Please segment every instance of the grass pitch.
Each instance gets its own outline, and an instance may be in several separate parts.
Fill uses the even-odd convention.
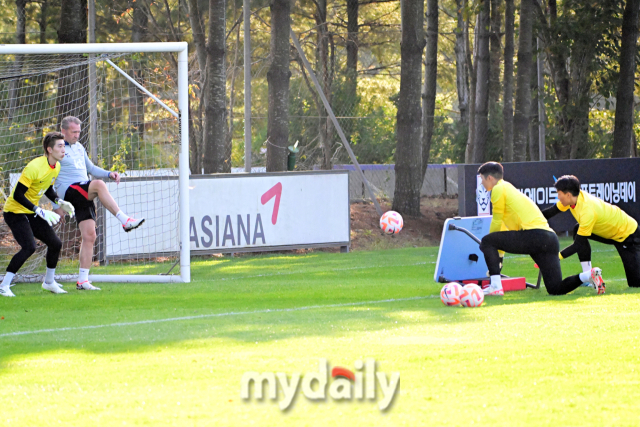
[[[344,254],[275,255],[195,261],[192,267],[193,282],[185,285],[101,285],[102,292],[78,292],[68,283],[69,295],[46,294],[35,284],[14,286],[16,298],[0,298],[0,424],[4,426],[62,425],[69,426],[146,425],[150,426],[275,425],[577,425],[637,425],[640,396],[640,330],[639,290],[627,286],[620,260],[613,248],[593,243],[595,266],[602,266],[608,292],[601,297],[588,288],[580,288],[568,296],[550,297],[544,289],[507,293],[504,298],[490,297],[477,309],[444,307],[438,298],[441,285],[432,280],[438,248],[418,248]],[[356,360],[376,359],[378,372],[400,372],[400,390],[388,411],[378,410],[378,400],[310,401],[299,391],[291,409],[283,413],[275,400],[240,399],[241,378],[246,371],[300,373],[317,372],[320,357],[353,371]],[[507,256],[504,274],[526,276],[531,283],[538,274],[528,256]],[[562,262],[564,276],[581,271],[576,256]]]

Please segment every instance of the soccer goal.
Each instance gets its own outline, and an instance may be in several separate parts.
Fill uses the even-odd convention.
[[[143,226],[129,233],[124,232],[118,220],[97,202],[97,238],[90,280],[114,282],[190,282],[189,212],[188,51],[186,42],[171,43],[16,45],[0,45],[0,204],[4,204],[26,164],[42,154],[42,138],[47,132],[59,130],[62,117],[75,116],[83,122],[80,140],[94,164],[106,169],[120,172],[123,177],[119,185],[107,181],[108,188],[122,210],[132,216],[146,218]],[[54,228],[64,244],[57,270],[57,281],[72,280],[77,275],[80,233],[74,219]],[[17,277],[18,281],[41,281],[46,249],[38,240],[38,250],[22,268]],[[0,217],[0,275],[4,274],[10,258],[20,249]],[[44,196],[41,205],[49,203]]]

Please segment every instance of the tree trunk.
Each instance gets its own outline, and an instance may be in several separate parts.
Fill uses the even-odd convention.
[[[326,98],[330,105],[332,104],[332,80],[329,53],[329,43],[330,35],[328,31],[327,18],[327,0],[317,0],[315,18],[317,30],[317,68],[316,73]],[[319,136],[323,154],[321,168],[326,171],[331,169],[332,146],[331,141],[332,125],[324,106],[322,103],[318,104],[319,128]]]
[[[348,117],[352,117],[356,116],[358,103],[357,88],[358,74],[357,70],[358,60],[358,36],[359,28],[358,24],[359,6],[358,0],[347,0],[347,40],[346,44],[347,58],[346,80],[345,91],[345,104],[344,115]],[[348,141],[351,142],[351,137],[353,130],[353,119],[343,129]]]
[[[532,0],[521,0],[519,35],[518,57],[518,66],[516,82],[517,84],[514,123],[514,161],[526,161],[527,138],[529,131],[529,126],[531,99],[531,92],[530,87],[531,83],[532,51],[532,27],[533,13]]]
[[[460,121],[464,126],[468,127],[469,115],[469,70],[467,62],[467,48],[468,42],[464,40],[467,36],[465,29],[469,27],[465,22],[464,17],[464,13],[466,6],[466,0],[456,0],[457,14],[456,42],[454,48],[456,56],[456,79],[458,99],[458,106],[460,113]]]
[[[189,14],[189,18],[192,30],[194,43],[196,50],[196,55],[199,73],[199,87],[201,96],[199,98],[199,106],[194,115],[190,115],[190,124],[194,132],[190,132],[190,166],[192,174],[198,174],[202,173],[203,130],[202,111],[206,109],[207,100],[204,88],[205,83],[207,56],[206,41],[203,24],[203,19],[198,4],[197,0],[188,0]],[[197,131],[194,124],[196,121],[199,125]]]
[[[205,89],[207,102],[205,106],[203,166],[205,173],[229,173],[231,169],[231,149],[226,137],[227,130],[226,101],[226,65],[225,61],[226,51],[226,34],[225,30],[226,20],[226,0],[209,0],[209,34],[206,46],[207,55]]]
[[[438,37],[438,0],[427,0],[427,27],[426,48],[425,81],[424,85],[425,91],[423,102],[423,131],[422,154],[422,176],[424,177],[427,169],[432,141],[434,126],[437,83],[437,59]]]
[[[501,87],[500,83],[501,41],[501,37],[500,33],[501,27],[501,6],[502,0],[491,0],[490,37],[490,59],[489,102],[491,114],[498,112]]]
[[[505,23],[504,70],[504,77],[503,82],[504,86],[503,105],[503,136],[504,140],[503,153],[503,161],[509,162],[513,162],[513,74],[514,66],[513,62],[514,50],[514,23],[515,9],[514,0],[506,0]]]
[[[129,103],[129,121],[131,137],[131,149],[129,155],[132,161],[133,161],[143,142],[145,122],[144,117],[144,94],[132,83],[128,81]],[[132,42],[136,43],[145,41],[148,19],[146,14],[140,1],[134,1],[129,5],[133,10],[132,37]],[[131,60],[132,75],[138,82],[144,86],[144,67],[141,62],[135,60]]]
[[[45,86],[49,80],[49,74],[41,74],[36,77],[37,87],[35,91],[35,111],[42,111],[45,107]],[[46,32],[48,24],[48,8],[49,4],[47,0],[45,0],[40,3],[40,14],[37,21],[40,29],[39,39],[40,39],[39,43],[44,45],[47,41],[46,36]],[[43,137],[43,130],[45,123],[44,117],[39,114],[34,123],[34,126],[36,130],[36,138]]]
[[[18,98],[20,93],[20,87],[22,82],[22,78],[18,77],[21,74],[24,60],[24,55],[20,54],[16,54],[13,66],[12,75],[16,76],[9,81],[8,94],[8,108],[7,113],[8,123],[11,124],[13,120],[20,102]],[[26,0],[16,0],[16,31],[15,38],[17,44],[26,44]]]
[[[397,115],[397,142],[395,156],[395,170],[396,176],[393,209],[401,214],[416,217],[420,215],[420,191],[422,184],[422,147],[421,134],[422,126],[421,93],[422,55],[425,44],[423,27],[424,5],[423,0],[404,0],[402,10],[401,70],[400,87]]]
[[[74,116],[78,118],[88,127],[89,109],[85,107],[89,104],[88,93],[88,65],[82,65],[59,70],[58,89],[56,101],[56,108],[58,123],[66,116]],[[62,0],[60,6],[61,13],[59,22],[58,43],[87,43],[87,0]],[[89,132],[82,132],[79,141],[86,146],[88,140]],[[66,57],[80,61],[84,59],[82,55],[66,55]]]
[[[538,125],[539,121],[538,102],[539,96],[537,59],[537,54],[533,60],[531,70],[531,84],[530,82],[531,92],[530,119],[529,134],[529,161],[540,161],[539,152],[539,129]],[[534,34],[532,38],[532,50],[536,45],[537,35]],[[539,56],[540,52],[537,53]]]
[[[239,68],[238,61],[240,42],[241,26],[237,24],[236,31],[236,38],[233,61],[231,62],[232,66],[232,73],[230,85],[230,90],[228,114],[229,115],[228,120],[227,145],[232,148],[234,124],[234,114],[236,94],[235,87],[235,83]],[[238,22],[238,14],[239,8],[234,8],[234,22]],[[240,18],[242,12],[240,8]]]
[[[289,134],[289,113],[288,109],[290,72],[289,66],[290,58],[290,45],[289,41],[291,4],[289,0],[271,0],[271,43],[270,47],[271,64],[267,73],[269,102],[267,142],[267,162],[266,166],[268,172],[287,170],[287,150]]]
[[[634,85],[635,75],[638,32],[638,23],[640,4],[640,0],[627,0],[624,11],[622,29],[622,39],[620,51],[620,72],[616,98],[615,125],[612,158],[621,157],[628,157],[633,154],[631,149],[634,117]]]
[[[479,15],[476,19],[473,55],[473,62],[472,59],[471,50],[468,43],[468,35],[466,39],[467,43],[467,61],[470,74],[470,88],[469,127],[466,150],[465,151],[465,163],[473,163],[474,159],[475,131],[476,103],[477,72],[478,48],[477,50],[479,30],[477,30],[479,26]]]
[[[490,0],[482,0],[482,8],[479,19],[479,28],[475,28],[478,33],[478,41],[477,50],[478,54],[477,66],[476,96],[475,99],[475,121],[474,144],[474,154],[473,158],[475,163],[480,163],[484,162],[485,152],[488,134],[488,121],[490,66],[490,58],[489,45],[490,33],[489,29],[490,23]]]

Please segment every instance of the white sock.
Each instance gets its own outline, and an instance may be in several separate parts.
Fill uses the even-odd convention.
[[[127,221],[130,217],[125,214],[124,214],[121,210],[117,212],[116,217],[122,224],[123,225],[125,225]]]
[[[5,274],[4,278],[0,286],[4,287],[6,286],[10,286],[11,282],[15,275],[15,273],[12,273],[7,271]]]
[[[55,267],[54,269],[47,268],[46,270],[45,283],[46,283],[50,284],[54,282]]]
[[[584,262],[580,262],[580,263],[582,267],[583,272],[587,272],[588,270],[590,273],[591,267],[592,269],[591,261],[586,261]]]
[[[591,276],[591,271],[589,270],[590,271],[585,271],[579,274],[579,277],[582,282],[585,283],[589,282],[589,280]]]
[[[490,275],[491,283],[491,287],[502,287],[501,280],[501,276],[499,275],[492,275],[491,277]]]
[[[89,271],[91,269],[86,269],[80,268],[79,271],[79,277],[78,282],[81,283],[87,281],[88,281],[88,277]]]

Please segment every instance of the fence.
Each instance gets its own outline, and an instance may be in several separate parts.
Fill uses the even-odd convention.
[[[458,165],[429,165],[425,176],[421,190],[421,196],[456,196],[458,193]],[[392,200],[393,198],[395,186],[395,172],[393,163],[384,165],[361,165],[364,175],[371,185],[376,197]],[[369,199],[365,187],[364,183],[353,165],[335,165],[333,169],[345,169],[350,171],[349,176],[349,197],[352,202]]]

